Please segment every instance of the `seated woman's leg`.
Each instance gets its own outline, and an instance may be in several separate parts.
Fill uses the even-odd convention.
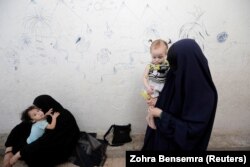
[[[10,166],[9,162],[12,156],[17,152],[25,145],[26,145],[26,140],[29,135],[31,128],[32,123],[22,122],[15,127],[14,127],[8,136],[6,141],[5,144],[6,148],[4,158],[4,167],[10,167]]]
[[[9,149],[10,150],[11,149],[12,151],[12,147],[7,147],[5,153],[3,161],[3,167],[11,167],[10,163],[10,159],[12,158],[14,154],[10,151],[7,150]]]

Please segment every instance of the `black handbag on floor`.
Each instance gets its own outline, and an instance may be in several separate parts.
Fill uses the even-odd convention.
[[[131,124],[125,125],[114,125],[116,124],[112,125],[111,126],[107,132],[105,133],[104,137],[104,141],[111,146],[120,146],[124,144],[132,141],[131,137],[130,136],[131,128]],[[105,138],[110,134],[111,130],[113,133],[113,138],[111,143]]]

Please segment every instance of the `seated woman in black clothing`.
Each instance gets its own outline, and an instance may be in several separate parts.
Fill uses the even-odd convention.
[[[74,117],[67,109],[63,108],[61,104],[48,95],[41,95],[36,98],[33,103],[36,107],[40,108],[44,113],[48,112],[52,107],[54,112],[55,111],[60,113],[60,117],[57,118],[57,124],[54,130],[46,129],[45,133],[40,138],[33,142],[28,145],[26,143],[27,137],[29,136],[32,124],[28,122],[22,122],[13,129],[9,135],[5,144],[6,148],[4,159],[4,167],[11,167],[10,160],[13,155],[20,150],[20,154],[22,158],[27,164],[30,167],[52,167],[63,162],[67,161],[73,150],[76,144],[79,137],[80,132]],[[48,122],[52,121],[48,118]]]

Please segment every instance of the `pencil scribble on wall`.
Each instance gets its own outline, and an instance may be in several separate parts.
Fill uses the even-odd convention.
[[[111,28],[107,22],[106,24],[106,31],[105,29],[104,34],[107,38],[111,38],[113,34],[113,32]]]
[[[12,48],[9,48],[6,50],[5,57],[7,60],[7,61],[11,66],[12,70],[17,71],[18,71],[20,64],[20,56],[16,50]]]
[[[179,31],[179,38],[189,38],[194,39],[204,50],[204,41],[207,36],[209,36],[209,35],[205,26],[202,20],[202,16],[203,16],[205,12],[200,9],[201,8],[196,8],[196,11],[194,12],[190,12],[191,16],[192,14],[194,18],[195,19],[182,25]]]
[[[89,49],[91,44],[92,43],[83,36],[81,37],[77,37],[75,44],[76,42],[76,48],[78,52],[82,54],[83,57],[85,52],[86,53]]]
[[[217,41],[220,43],[222,43],[226,41],[228,37],[228,36],[227,32],[222,32],[218,34],[217,37]]]
[[[27,34],[22,34],[21,37],[21,42],[23,47],[29,47],[30,46],[32,42],[32,38]]]
[[[121,62],[114,64],[113,71],[115,74],[120,71],[128,70],[132,70],[135,66],[134,65],[134,61],[133,57],[129,56],[128,59],[128,61],[126,62]]]
[[[204,50],[205,39],[209,36],[204,21],[204,16],[207,12],[199,7],[193,8],[187,8],[182,12],[193,11],[189,13],[191,20],[185,20],[179,17],[173,9],[175,9],[164,1],[162,5],[156,5],[150,1],[141,1],[138,6],[133,6],[133,3],[126,0],[99,0],[95,1],[87,0],[83,1],[77,0],[57,0],[50,3],[52,7],[48,7],[47,2],[43,2],[34,0],[28,8],[27,14],[24,14],[23,20],[24,30],[19,41],[20,48],[25,52],[31,52],[27,58],[22,56],[22,61],[30,62],[30,64],[58,64],[62,63],[68,66],[72,66],[75,71],[86,81],[96,83],[102,83],[109,76],[113,76],[121,72],[129,73],[135,69],[136,65],[140,66],[146,64],[150,59],[149,47],[150,47],[149,39],[154,40],[160,38],[167,40],[167,37],[172,34],[176,39],[181,38],[194,38]],[[217,42],[222,43],[227,40],[228,36],[227,32],[220,32],[217,37]],[[93,73],[98,75],[92,78]],[[180,25],[180,29],[174,29]],[[107,42],[104,46],[103,41]]]
[[[89,25],[88,23],[87,25],[86,32],[87,34],[91,34],[92,32],[92,30],[90,26]]]
[[[99,53],[97,55],[97,61],[101,63],[102,64],[107,64],[110,60],[111,51],[109,49],[105,48],[101,49]]]
[[[48,16],[44,14],[43,10],[38,11],[37,9],[35,12],[36,13],[32,15],[28,15],[28,16],[24,18],[24,23],[23,23],[25,28],[29,33],[33,34],[37,37],[48,36],[51,32],[51,25],[50,27],[51,22],[51,18]]]
[[[111,10],[117,8],[115,1],[111,0],[104,0],[102,1],[96,1],[93,6],[94,6],[94,9],[98,11],[107,10]]]

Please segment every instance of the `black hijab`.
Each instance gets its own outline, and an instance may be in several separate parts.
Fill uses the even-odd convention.
[[[194,40],[188,39],[183,39],[173,44],[168,51],[168,60],[170,64],[170,69],[167,75],[166,82],[163,89],[158,98],[156,105],[159,108],[163,110],[161,118],[155,118],[157,130],[153,130],[148,127],[145,137],[143,150],[206,150],[212,130],[215,114],[217,103],[217,92],[212,79],[208,65],[208,62],[199,46]]]
[[[64,110],[63,106],[58,102],[50,96],[48,95],[41,95],[37,97],[34,100],[33,104],[37,107],[41,109],[42,111],[46,113],[50,109],[52,108],[54,112],[55,111],[59,112],[63,110]]]

